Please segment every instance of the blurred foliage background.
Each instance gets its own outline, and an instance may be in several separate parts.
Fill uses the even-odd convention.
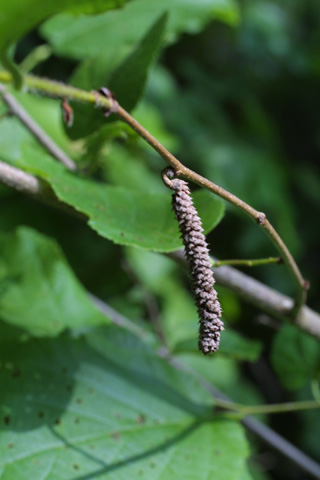
[[[284,1],[243,0],[236,3],[222,1],[212,21],[208,12],[172,12],[164,38],[165,46],[149,72],[144,93],[132,114],[159,140],[186,165],[238,196],[267,215],[293,253],[304,275],[311,283],[308,305],[319,311],[318,281],[320,232],[319,223],[320,193],[319,183],[320,119],[320,6],[318,2]],[[241,301],[229,291],[218,288],[226,322],[242,335],[242,342],[253,340],[249,348],[239,340],[237,355],[226,350],[208,363],[196,353],[183,347],[196,333],[196,316],[185,273],[165,256],[114,244],[100,237],[80,221],[48,208],[3,188],[1,192],[2,211],[0,225],[3,233],[21,224],[33,227],[57,240],[76,274],[85,288],[143,327],[160,321],[171,349],[185,362],[196,368],[218,387],[236,400],[249,403],[297,400],[310,397],[311,388],[319,384],[319,348],[313,340],[288,326],[283,327]],[[159,13],[145,8],[137,17],[116,12],[95,17],[72,17],[65,14],[54,17],[26,35],[17,45],[15,61],[32,69],[32,73],[91,89],[110,84],[115,70],[147,33]],[[63,127],[57,101],[18,94],[20,101],[65,150],[76,159],[83,172],[98,181],[148,192],[166,192],[159,175],[164,162],[127,127],[115,120],[91,132],[88,126],[95,118],[88,119],[86,106],[75,107],[75,125],[70,131]],[[233,208],[227,207],[226,215],[208,237],[212,254],[220,259],[265,257],[276,253],[269,241],[253,223]],[[272,417],[268,423],[284,436],[320,462],[320,414],[316,411]],[[291,463],[252,437],[253,450],[252,475],[258,479],[308,479]],[[284,266],[272,266],[243,270],[285,294],[293,295],[294,291]],[[2,137],[2,155],[9,158],[12,152]],[[18,131],[10,118],[4,132]],[[39,46],[46,43],[44,59],[40,62]]]

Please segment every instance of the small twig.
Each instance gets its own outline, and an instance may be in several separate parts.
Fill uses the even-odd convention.
[[[251,267],[264,265],[271,264],[278,264],[282,263],[282,261],[281,257],[268,257],[270,258],[256,259],[249,260],[241,259],[219,260],[216,261],[212,260],[212,266],[215,268],[225,265],[236,266],[244,266]]]
[[[320,408],[320,402],[317,400],[294,402],[287,402],[274,404],[254,405],[244,405],[221,399],[215,399],[215,406],[224,409],[234,412],[242,418],[249,415],[266,414],[271,414],[286,413],[296,411],[312,409],[316,409]]]
[[[27,73],[25,72],[29,72],[36,66],[40,63],[48,59],[52,54],[52,48],[51,46],[47,44],[43,44],[34,48],[24,59],[19,65],[21,71]]]
[[[11,94],[7,92],[4,86],[0,83],[0,93],[4,101],[8,106],[10,110],[27,128],[34,136],[47,150],[51,155],[63,164],[70,170],[76,170],[76,165],[65,153],[44,131],[32,118]]]
[[[60,201],[57,197],[49,184],[24,171],[10,165],[0,160],[0,183],[1,183],[18,191],[24,193],[41,201],[46,204],[64,211],[82,220],[87,220],[87,217],[83,214],[77,211],[69,205]]]
[[[137,335],[140,339],[145,340],[149,334],[138,325],[133,322],[115,310],[109,305],[104,302],[94,295],[88,292],[89,297],[98,310],[115,324],[128,330]]]
[[[156,150],[175,171],[176,175],[192,181],[207,189],[243,211],[263,229],[276,247],[289,271],[295,283],[297,291],[295,303],[292,306],[291,316],[294,317],[300,310],[306,299],[306,283],[295,261],[287,247],[276,231],[267,219],[265,214],[258,211],[231,193],[186,167],[127,112],[118,104],[117,109],[118,116],[134,130],[150,145]],[[104,109],[109,110],[113,108],[114,102],[111,98],[101,95],[96,92],[88,92],[53,81],[36,77],[31,75],[24,75],[24,84],[27,89],[58,98],[68,98],[75,100],[93,103]],[[12,83],[12,77],[10,73],[5,71],[0,71],[0,81]]]

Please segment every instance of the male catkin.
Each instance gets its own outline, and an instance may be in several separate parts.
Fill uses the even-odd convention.
[[[179,178],[174,178],[175,173],[173,169],[169,167],[162,171],[163,182],[174,191],[172,198],[172,203],[175,214],[178,221],[181,234],[185,248],[185,252],[190,272],[195,300],[198,310],[200,321],[198,347],[205,354],[213,353],[219,348],[220,338],[220,332],[224,330],[223,323],[220,319],[221,315],[221,309],[214,286],[215,281],[213,276],[207,244],[203,232],[201,220],[194,206],[187,183]]]

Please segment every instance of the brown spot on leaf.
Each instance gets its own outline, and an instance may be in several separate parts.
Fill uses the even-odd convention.
[[[58,425],[57,426],[61,424],[61,420],[60,419],[56,419],[54,422],[54,425]]]
[[[17,368],[13,370],[12,375],[13,378],[17,378],[21,376],[21,370],[18,368]]]
[[[3,417],[3,421],[4,425],[9,425],[11,422],[11,417],[8,415],[7,415]]]
[[[117,431],[113,432],[109,435],[111,436],[113,440],[118,441],[120,438],[120,433]]]
[[[14,448],[14,444],[13,443],[9,443],[11,444],[8,444],[8,447],[9,449]]]
[[[144,414],[140,414],[136,419],[136,422],[140,424],[144,424],[146,420],[146,418]]]
[[[39,411],[38,413],[38,417],[41,418],[45,417],[44,416],[44,412],[43,411]]]
[[[80,419],[79,418],[75,418],[74,422],[75,424],[79,424],[80,423]]]
[[[75,470],[79,470],[80,467],[78,466],[80,465],[74,464],[73,467]]]
[[[81,404],[82,403],[82,399],[81,398],[77,398],[76,401],[76,403]]]

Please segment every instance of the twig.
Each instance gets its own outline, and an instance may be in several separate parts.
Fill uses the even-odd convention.
[[[298,466],[304,471],[312,475],[315,479],[320,480],[320,465],[273,430],[250,416],[248,416],[242,420],[242,424],[251,431]],[[160,357],[165,359],[168,363],[176,369],[184,371],[191,375],[198,380],[202,387],[208,391],[212,396],[216,405],[224,403],[232,404],[233,402],[205,379],[196,371],[182,363],[179,359],[170,357],[168,350],[165,348],[158,352]],[[135,328],[135,324],[121,315],[102,301],[89,294],[90,297],[100,310],[107,315],[109,319],[117,324],[123,323],[130,324]],[[119,315],[122,320],[119,322]]]
[[[144,340],[148,337],[148,333],[144,330],[138,325],[131,321],[115,310],[109,305],[104,302],[94,295],[88,292],[89,297],[99,311],[108,318],[115,324],[124,328],[130,331],[136,335],[141,339]]]
[[[30,92],[42,94],[51,97],[62,99],[71,99],[75,101],[90,103],[100,106],[101,108],[110,109],[113,104],[112,100],[102,95],[97,94],[97,92],[90,92],[82,90],[72,86],[67,85],[63,83],[34,76],[30,74],[24,75],[24,88]],[[14,83],[10,73],[0,69],[0,82],[7,83]]]
[[[60,201],[55,194],[48,183],[39,179],[32,175],[8,164],[0,160],[0,183],[1,183],[18,191],[24,193],[41,201],[46,204],[64,211],[82,220],[87,220],[87,217],[83,214],[77,211],[71,206]]]
[[[238,296],[259,309],[273,316],[282,320],[287,320],[291,318],[291,314],[294,303],[293,299],[280,293],[247,275],[230,266],[221,266],[213,270],[217,283],[235,292]],[[26,193],[44,202],[62,209],[69,213],[78,217],[86,221],[88,217],[76,211],[66,204],[60,202],[47,184],[28,173],[0,161],[0,182],[19,191]],[[312,310],[304,305],[293,319],[293,322],[301,329],[314,336],[320,340],[320,314]],[[182,250],[167,254],[176,261],[186,266],[185,258]]]
[[[218,260],[216,261],[212,260],[212,266],[215,268],[225,265],[236,266],[245,266],[249,267],[265,265],[270,264],[278,264],[282,263],[282,261],[281,257],[268,257],[270,258],[256,259],[251,259],[247,260],[243,259]]]
[[[293,279],[297,290],[296,299],[292,307],[291,316],[294,318],[305,302],[306,298],[306,284],[298,267],[287,247],[276,231],[267,219],[265,214],[256,210],[252,207],[226,190],[186,167],[173,155],[127,112],[118,104],[117,112],[118,116],[134,130],[165,159],[168,164],[174,168],[176,174],[194,182],[207,189],[240,209],[259,225],[267,234],[279,252]],[[95,92],[88,92],[53,81],[36,77],[31,75],[24,75],[24,84],[27,89],[54,97],[65,98],[92,103],[106,109],[112,109],[114,103],[111,98],[106,97]],[[10,73],[5,71],[0,71],[0,81],[12,83],[12,77]]]
[[[0,93],[4,101],[8,106],[11,113],[18,117],[19,119],[42,145],[46,148],[49,153],[68,168],[70,170],[76,170],[76,165],[65,153],[44,131],[30,116],[11,94],[8,93],[5,88],[1,83],[0,85]]]
[[[32,175],[21,170],[11,166],[4,162],[0,161],[0,182],[7,186],[11,187],[19,191],[32,195],[36,196],[40,199],[44,194],[45,190],[44,184],[38,179]]]
[[[36,66],[40,63],[48,59],[52,54],[52,48],[51,46],[47,44],[43,44],[36,47],[29,53],[19,65],[21,71],[27,73],[25,72],[29,72]]]
[[[252,405],[244,405],[221,399],[216,399],[215,404],[217,407],[233,411],[242,418],[249,415],[266,414],[273,414],[284,413],[303,410],[314,409],[320,409],[320,401],[316,400],[293,402],[288,402],[272,404]]]

